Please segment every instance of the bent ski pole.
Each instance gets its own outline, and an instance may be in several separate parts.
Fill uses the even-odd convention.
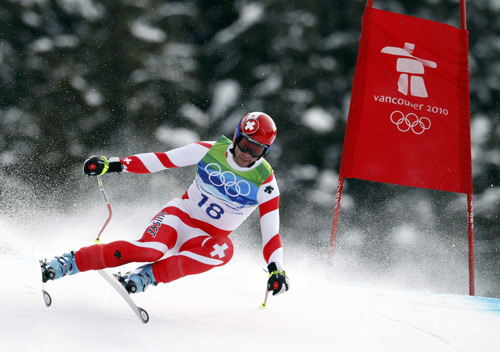
[[[97,177],[99,188],[107,205],[107,206],[109,213],[108,217],[94,241],[95,242],[93,243],[100,244],[100,237],[102,233],[110,221],[112,216],[112,211],[111,206],[105,193],[102,180],[100,175],[99,175],[95,177]]]

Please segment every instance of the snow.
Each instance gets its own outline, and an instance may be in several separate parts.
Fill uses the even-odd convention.
[[[53,49],[53,42],[50,38],[44,37],[38,39],[31,44],[31,50],[35,53],[40,53],[47,52]]]
[[[94,1],[85,1],[63,0],[59,0],[58,5],[62,7],[66,11],[71,14],[76,14],[80,15],[86,19],[90,21],[97,20],[103,17],[106,11],[105,7],[98,2]]]
[[[319,107],[314,107],[307,110],[304,114],[301,120],[302,124],[308,127],[314,131],[318,133],[324,134],[330,132],[334,129],[335,125],[335,121],[334,117],[330,115],[327,111]]]
[[[221,117],[232,107],[236,104],[240,96],[241,92],[241,87],[237,81],[230,79],[226,79],[218,82],[215,86],[213,90],[212,104],[210,108],[210,116],[213,116],[217,119]]]
[[[259,254],[239,248],[230,264],[201,275],[186,277],[175,282],[151,288],[144,293],[132,296],[136,303],[150,313],[150,323],[142,324],[118,294],[96,272],[87,272],[48,283],[47,288],[53,299],[53,306],[46,308],[40,291],[39,274],[34,261],[28,256],[0,254],[3,282],[8,283],[0,292],[2,303],[0,326],[1,335],[0,346],[2,351],[52,351],[56,350],[83,351],[267,351],[419,351],[497,352],[500,348],[500,300],[447,294],[437,294],[360,286],[334,280],[328,275],[329,267],[325,265],[288,260],[287,270],[291,280],[291,290],[281,296],[269,298],[267,309],[261,309],[260,304],[264,298],[266,275],[261,271],[262,261]]]
[[[46,287],[53,299],[52,307],[45,307],[40,289],[40,272],[31,256],[32,247],[36,248],[37,258],[45,258],[90,245],[107,217],[107,211],[92,179],[88,181],[92,188],[83,194],[94,200],[87,204],[84,199],[69,209],[49,209],[43,202],[32,208],[11,202],[13,208],[4,209],[0,217],[0,263],[3,286],[0,292],[0,351],[23,351],[52,352],[56,350],[121,352],[190,351],[257,351],[428,352],[500,352],[500,299],[404,290],[405,284],[391,285],[366,272],[358,273],[354,267],[355,254],[339,248],[332,264],[327,263],[322,254],[299,243],[294,244],[284,238],[284,266],[290,278],[291,291],[277,297],[269,297],[267,310],[259,307],[265,296],[266,273],[260,243],[253,244],[243,225],[231,237],[236,249],[231,263],[200,275],[186,277],[169,284],[161,284],[131,298],[148,312],[151,318],[148,324],[142,324],[124,301],[96,272],[86,272],[47,283]],[[113,218],[101,237],[103,242],[135,239],[146,227],[151,217],[169,194],[162,194],[146,203],[142,198],[134,203],[128,187],[114,186],[111,178],[104,181],[113,207]],[[132,263],[120,268],[106,270],[110,273],[125,272],[139,266]],[[448,281],[433,265],[433,280]],[[173,193],[179,193],[179,185],[172,181],[168,183]],[[400,270],[409,278],[411,265]],[[348,242],[350,237],[343,233],[343,243]],[[442,263],[434,258],[434,265]]]
[[[141,21],[135,21],[132,25],[130,30],[133,35],[138,38],[149,42],[153,42],[160,43],[166,40],[167,35],[163,30],[154,27],[148,24]]]
[[[224,29],[220,31],[216,34],[215,39],[221,46],[236,39],[242,33],[260,21],[264,15],[264,6],[255,2],[253,2],[243,6],[240,10],[240,15],[238,19],[232,24]]]
[[[188,119],[195,124],[200,127],[207,127],[210,119],[208,114],[207,114],[196,106],[192,104],[183,104],[179,110],[180,114],[184,117]]]
[[[496,217],[496,211],[500,202],[500,189],[495,187],[495,188],[486,189],[483,193],[481,197],[476,201],[475,207],[477,212],[481,212],[485,216],[492,218]]]
[[[168,145],[175,147],[179,147],[183,146],[187,144],[196,142],[200,140],[199,135],[195,132],[189,129],[183,128],[171,128],[164,126],[160,126],[157,130],[155,135],[158,140]]]
[[[471,142],[474,146],[478,146],[487,142],[490,135],[493,129],[492,124],[487,116],[483,115],[478,115],[471,121]]]

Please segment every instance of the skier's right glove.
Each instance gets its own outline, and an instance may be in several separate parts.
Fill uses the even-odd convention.
[[[288,291],[290,285],[288,277],[283,269],[279,263],[271,262],[268,266],[269,273],[269,277],[267,285],[268,291],[273,291],[273,296],[278,295],[287,291]]]
[[[118,157],[109,158],[109,159],[104,156],[93,156],[85,161],[83,168],[83,172],[89,176],[97,176],[105,174],[107,172],[119,172],[123,171],[123,167]]]

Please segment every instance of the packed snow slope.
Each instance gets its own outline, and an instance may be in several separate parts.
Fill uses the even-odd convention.
[[[317,351],[419,351],[500,352],[500,300],[456,295],[426,293],[352,285],[333,281],[326,276],[327,268],[302,261],[290,262],[287,268],[291,279],[291,290],[282,296],[269,298],[267,309],[261,309],[260,304],[264,298],[266,275],[261,269],[262,265],[260,255],[243,250],[228,265],[197,276],[187,277],[167,285],[160,285],[133,297],[137,303],[150,313],[149,324],[142,324],[119,295],[96,272],[87,272],[46,284],[54,301],[50,308],[45,307],[41,293],[39,272],[30,256],[0,255],[3,287],[1,291],[0,351],[120,351]]]
[[[268,309],[261,309],[267,279],[258,230],[249,220],[231,236],[235,247],[234,257],[227,265],[200,275],[186,277],[169,284],[161,284],[133,297],[137,304],[149,312],[149,324],[142,324],[121,297],[96,272],[85,272],[46,284],[53,299],[52,307],[45,307],[40,288],[40,273],[32,256],[33,246],[39,258],[47,258],[90,245],[106,219],[107,211],[96,189],[92,187],[88,195],[96,195],[94,204],[77,204],[67,209],[51,209],[44,205],[28,209],[24,203],[9,213],[5,210],[0,216],[0,262],[2,287],[0,291],[0,352],[105,351],[109,352],[202,351],[287,351],[438,352],[500,352],[500,300],[459,295],[430,293],[431,285],[408,286],[399,279],[392,285],[377,278],[360,279],[362,273],[351,271],[355,259],[349,252],[334,258],[334,263],[328,264],[322,250],[284,240],[284,265],[291,282],[291,291],[277,297],[269,297]],[[139,237],[163,203],[155,200],[139,206],[118,202],[119,196],[127,199],[128,188],[115,186],[109,192],[113,200],[113,218],[101,237],[103,243],[120,239],[131,240]],[[419,268],[405,268],[397,271],[407,274],[398,276],[418,279]],[[106,270],[111,273],[134,269],[138,264],[132,263],[123,268]],[[436,282],[448,276],[432,272],[428,281]],[[462,292],[451,288],[448,292]],[[460,278],[460,287],[465,285]]]

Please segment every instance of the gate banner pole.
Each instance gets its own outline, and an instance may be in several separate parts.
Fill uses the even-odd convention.
[[[468,245],[469,249],[468,253],[469,261],[469,295],[474,296],[475,294],[475,269],[474,246],[474,225],[473,198],[473,194],[468,192],[467,197],[468,219]],[[466,0],[460,0],[460,1],[461,30],[467,30],[466,13]]]
[[[336,193],[335,203],[331,234],[329,249],[329,259],[331,259],[334,251],[338,225],[342,194],[343,190],[344,178],[343,176],[339,175],[338,183]]]
[[[461,29],[467,29],[466,18],[466,0],[460,0],[460,6],[461,24]]]
[[[468,212],[468,234],[469,256],[469,295],[474,296],[475,294],[475,271],[474,248],[474,226],[473,197],[472,193],[467,194]]]

